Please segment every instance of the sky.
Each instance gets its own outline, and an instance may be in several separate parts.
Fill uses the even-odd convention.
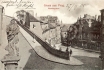
[[[26,10],[30,10],[34,11],[34,15],[35,17],[37,13],[38,18],[40,16],[48,16],[46,15],[58,16],[58,17],[61,22],[62,19],[63,24],[72,24],[77,21],[78,17],[82,17],[85,15],[83,14],[88,14],[92,16],[99,15],[100,15],[100,10],[104,8],[104,0],[0,0],[0,5],[4,6],[5,10],[5,13],[6,15],[14,17],[14,15],[17,10],[22,10],[20,9]],[[21,7],[24,5],[25,3],[28,6],[32,5],[34,6],[32,6],[28,8],[27,9],[25,5],[25,7]],[[47,9],[49,8],[59,8],[57,9]],[[21,4],[22,6],[20,6],[18,4]],[[17,8],[17,5],[20,7]],[[57,6],[52,6],[55,5]],[[13,5],[15,6],[12,6]]]

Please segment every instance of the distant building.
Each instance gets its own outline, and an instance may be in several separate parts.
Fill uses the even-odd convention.
[[[38,20],[38,19],[31,15],[30,18],[30,30],[37,35],[42,38],[43,37],[42,33],[43,31],[41,25],[42,22]]]
[[[40,21],[44,22],[40,24],[42,25],[41,26],[43,30],[43,35],[46,41],[47,42],[51,44],[53,46],[58,43],[60,43],[61,39],[60,36],[61,38],[60,33],[60,24],[59,24],[57,16],[53,16],[47,15],[49,16],[40,16]]]
[[[53,46],[58,43],[60,43],[61,39],[60,36],[61,38],[60,33],[60,25],[57,21],[56,23],[57,19],[55,16],[54,19],[52,16],[40,16],[38,19],[34,17],[33,16],[34,20],[35,21],[31,21],[30,19],[30,30],[41,37],[43,40],[49,43]],[[54,24],[53,21],[51,22],[51,18],[53,18],[52,20],[54,20]]]
[[[67,42],[68,32],[70,25],[68,24],[66,24],[62,26],[61,29],[61,42],[63,45],[67,45]]]
[[[57,23],[58,19],[58,17],[57,16],[53,16],[50,15],[46,16],[40,16],[40,20],[44,22],[51,23]]]
[[[101,20],[100,18],[102,17],[98,16],[98,20],[96,16],[94,16],[96,17],[85,14],[83,18],[78,18],[77,22],[76,23],[77,27],[78,25],[78,34],[76,38],[77,38],[77,46],[81,46],[80,47],[89,49],[98,50],[100,49],[99,44],[100,46],[100,41],[99,43],[100,39],[100,34]]]

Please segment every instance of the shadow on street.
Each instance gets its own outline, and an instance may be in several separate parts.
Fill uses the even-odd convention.
[[[44,59],[37,55],[33,49],[30,49],[29,51],[31,54],[23,70],[53,70],[56,64],[54,62],[50,63],[51,62]],[[53,63],[53,64],[52,65],[52,63]]]

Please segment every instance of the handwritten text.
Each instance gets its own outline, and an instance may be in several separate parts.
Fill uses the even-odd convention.
[[[21,0],[19,1],[17,0],[13,1],[9,0],[11,1],[2,1],[1,3],[7,4],[6,5],[6,7],[15,6],[16,8],[29,9],[36,9],[34,7],[34,3],[30,1],[25,1]]]

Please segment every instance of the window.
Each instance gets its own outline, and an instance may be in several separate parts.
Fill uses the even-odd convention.
[[[36,27],[33,23],[33,28],[35,28]]]

